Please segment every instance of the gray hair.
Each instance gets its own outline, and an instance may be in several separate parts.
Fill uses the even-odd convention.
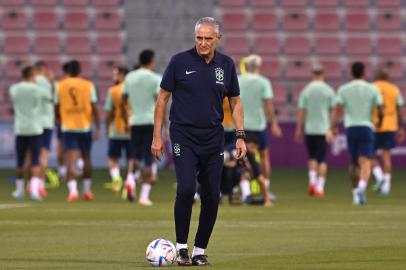
[[[246,67],[247,71],[251,72],[255,71],[261,67],[262,63],[262,58],[258,55],[254,54],[250,54],[246,59]]]
[[[215,33],[219,35],[221,34],[220,29],[220,24],[217,20],[212,17],[203,17],[198,20],[195,25],[195,33],[200,25],[209,25],[214,27]]]

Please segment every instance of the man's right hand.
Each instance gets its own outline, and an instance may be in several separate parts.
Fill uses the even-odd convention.
[[[157,160],[160,160],[164,152],[164,150],[162,136],[154,136],[151,147],[151,151],[154,156]]]

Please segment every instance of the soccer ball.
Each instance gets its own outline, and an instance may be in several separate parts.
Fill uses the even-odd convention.
[[[154,240],[147,246],[146,253],[146,258],[149,263],[153,266],[167,266],[172,265],[175,261],[177,256],[176,253],[176,249],[173,243],[172,243],[168,240],[159,238],[161,239],[158,239]]]

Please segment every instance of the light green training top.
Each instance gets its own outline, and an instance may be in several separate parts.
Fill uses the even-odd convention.
[[[52,129],[54,128],[55,118],[54,107],[52,89],[52,85],[48,79],[45,76],[39,75],[35,77],[35,82],[41,89],[44,93],[44,97],[41,108],[41,114],[42,122],[44,129]]]
[[[115,110],[121,108],[115,108],[114,105],[111,93],[112,92],[108,91],[106,98],[104,109],[108,112],[112,112],[113,114],[113,120],[109,128],[109,137],[110,139],[121,140],[128,140],[130,139],[130,135],[125,133],[121,133],[116,130],[114,123],[115,120],[114,113]]]
[[[331,125],[330,118],[330,111],[335,105],[335,94],[333,88],[323,81],[316,81],[316,80],[307,84],[304,88],[300,94],[299,99],[298,107],[305,110],[305,133],[309,135],[325,135],[329,129]]]
[[[337,104],[342,104],[345,110],[344,115],[344,124],[346,128],[356,126],[365,126],[374,129],[374,125],[372,119],[372,112],[375,105],[383,105],[382,98],[378,89],[374,85],[363,80],[354,80],[343,85],[339,88],[337,96]]]
[[[25,82],[23,81],[12,85],[9,90],[9,94],[13,105],[14,115],[14,131],[16,135],[21,135],[25,136],[38,135],[42,134],[43,130],[41,112],[43,99],[45,98],[44,93],[40,87],[36,84],[32,82]]]
[[[130,125],[153,125],[154,121],[154,116],[155,104],[156,98],[160,90],[160,86],[161,76],[158,74],[148,69],[142,68],[137,69],[128,73],[125,79],[124,86],[123,95],[127,95],[129,102],[131,110]]]
[[[264,108],[264,99],[273,99],[273,92],[271,84],[269,80],[263,76],[258,74],[247,73],[238,77],[240,89],[240,97],[243,104],[244,110],[244,126],[245,130],[254,131],[263,131],[266,127],[266,120]]]

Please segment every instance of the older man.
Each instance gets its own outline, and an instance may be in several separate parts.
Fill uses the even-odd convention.
[[[151,149],[155,157],[159,159],[163,152],[162,126],[164,119],[167,102],[172,93],[172,104],[170,114],[171,125],[170,130],[177,180],[177,193],[175,207],[176,244],[178,252],[178,257],[177,261],[179,265],[210,265],[205,252],[216,220],[220,194],[220,186],[223,163],[224,131],[221,124],[223,119],[223,99],[228,96],[236,130],[236,146],[237,158],[240,159],[246,155],[245,134],[243,127],[243,110],[239,95],[239,86],[234,64],[231,58],[218,52],[216,48],[221,37],[219,23],[214,19],[207,16],[198,20],[195,26],[195,44],[194,48],[177,54],[173,56],[163,76],[161,88],[156,105],[153,141]],[[187,242],[191,217],[193,200],[196,188],[196,177],[201,186],[201,210],[192,258],[189,257]]]

